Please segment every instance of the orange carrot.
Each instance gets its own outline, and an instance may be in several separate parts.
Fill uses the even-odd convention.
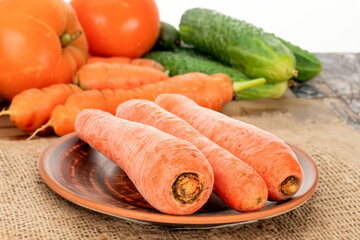
[[[57,105],[64,104],[67,99],[71,94],[82,91],[78,86],[71,84],[56,84],[40,89],[34,88],[25,90],[15,96],[12,100],[8,110],[4,110],[0,112],[0,115],[10,115],[10,118],[16,127],[26,132],[32,132],[43,125],[50,119],[52,111]]]
[[[186,73],[188,74],[179,75],[172,77],[167,80],[145,85],[129,90],[120,90],[122,89],[112,90],[108,89],[102,90],[90,90],[74,94],[68,98],[64,105],[57,106],[52,113],[50,121],[37,130],[51,126],[53,127],[55,132],[58,136],[62,136],[71,132],[75,131],[74,124],[77,114],[82,110],[87,108],[98,109],[115,114],[118,105],[130,99],[144,99],[154,101],[157,96],[163,93],[176,93],[183,94],[196,102],[200,105],[206,107],[219,111],[221,110],[223,104],[231,100],[233,92],[230,78],[227,75],[220,73],[209,76],[202,73]]]
[[[208,139],[183,120],[168,112],[157,105],[153,102],[147,100],[135,99],[124,102],[117,107],[116,116],[127,120],[133,121],[152,126],[164,132],[188,141],[201,151],[210,163],[214,173],[214,190],[216,194],[230,206],[234,209],[243,212],[255,211],[263,207],[266,202],[268,194],[267,186],[261,176],[256,172],[247,164],[240,160],[229,152]]]
[[[103,154],[122,168],[140,193],[148,203],[161,212],[169,214],[182,215],[191,214],[200,208],[208,199],[212,191],[214,179],[212,168],[200,151],[191,144],[183,139],[177,138],[146,125],[121,119],[114,116],[109,113],[93,109],[85,109],[79,113],[75,123],[76,132],[81,139],[95,149]]]
[[[247,163],[262,176],[266,183],[268,188],[268,195],[270,200],[284,200],[289,198],[297,192],[302,182],[303,177],[302,170],[295,155],[289,146],[283,141],[277,137],[263,130],[251,125],[229,117],[221,113],[204,108],[198,105],[190,99],[178,94],[162,94],[156,98],[155,102],[163,108],[186,121],[201,133],[242,160]]]
[[[88,59],[87,63],[103,62],[106,63],[120,63],[127,64],[136,65],[144,67],[148,67],[153,68],[159,70],[163,72],[165,71],[164,67],[159,63],[155,61],[150,59],[140,58],[117,57],[97,57],[93,56],[89,58]]]
[[[134,65],[122,64],[118,64],[116,63],[112,64],[100,62],[95,62],[97,63],[86,64],[81,67],[77,72],[75,77],[73,79],[73,83],[80,86],[83,90],[90,90],[94,89],[98,90],[107,89],[123,89],[125,90],[134,88],[146,84],[162,81],[169,78],[166,74],[162,72],[152,68],[138,66]]]

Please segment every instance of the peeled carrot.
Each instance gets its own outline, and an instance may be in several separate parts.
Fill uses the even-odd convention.
[[[95,149],[103,154],[122,168],[140,193],[148,203],[161,212],[169,214],[182,215],[191,214],[203,206],[208,199],[212,191],[214,179],[212,168],[200,151],[191,144],[183,139],[177,138],[146,125],[121,119],[114,116],[109,113],[93,109],[85,109],[79,113],[75,123],[76,132],[81,139]]]
[[[93,56],[89,58],[88,59],[87,63],[103,62],[104,63],[118,63],[127,64],[136,65],[144,67],[148,67],[153,68],[159,70],[163,72],[165,71],[164,67],[159,63],[155,61],[150,59],[140,58],[117,57],[97,57]]]
[[[124,102],[117,107],[116,116],[127,120],[133,121],[152,126],[164,132],[188,141],[201,151],[209,162],[214,172],[214,190],[216,194],[230,206],[234,209],[243,212],[255,211],[263,207],[266,202],[268,194],[267,186],[259,174],[253,170],[250,166],[239,159],[204,136],[183,120],[168,112],[157,105],[153,102],[147,100],[135,99]]]
[[[176,93],[183,94],[192,99],[200,105],[209,108],[220,111],[223,104],[231,100],[233,92],[230,78],[226,75],[221,73],[215,74],[210,76],[202,73],[186,73],[188,74],[179,75],[172,77],[167,80],[145,85],[129,90],[120,90],[122,89],[112,90],[108,89],[102,90],[90,90],[74,94],[67,99],[64,105],[57,106],[52,113],[50,120],[37,131],[47,127],[52,126],[55,132],[58,136],[62,136],[71,132],[75,131],[74,125],[77,114],[82,110],[87,108],[98,109],[114,114],[118,105],[130,99],[144,99],[154,101],[157,96],[163,93]]]
[[[138,87],[147,84],[165,80],[169,78],[166,74],[158,70],[151,68],[125,64],[120,64],[116,63],[112,64],[100,62],[94,62],[96,63],[87,64],[83,65],[77,72],[75,77],[73,79],[73,83],[80,86],[83,90],[90,90],[94,89],[98,90],[107,89],[122,89],[126,90]]]
[[[278,201],[287,199],[294,195],[300,187],[303,179],[302,170],[295,155],[289,146],[283,141],[277,137],[263,130],[251,125],[229,117],[221,113],[204,108],[198,105],[190,99],[184,96],[176,94],[162,94],[156,98],[155,102],[160,106],[177,116],[183,119],[204,135],[239,158],[247,163],[262,176],[267,185],[269,199]]]
[[[82,91],[78,86],[71,84],[56,84],[40,89],[34,88],[25,90],[15,96],[12,100],[8,110],[4,110],[0,112],[0,115],[10,115],[10,119],[16,127],[26,132],[33,132],[44,124],[50,119],[53,109],[58,105],[64,104],[67,99],[71,94]]]

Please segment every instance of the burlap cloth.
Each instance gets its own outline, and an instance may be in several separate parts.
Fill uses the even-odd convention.
[[[249,224],[221,228],[202,230],[178,230],[159,226],[138,224],[92,211],[81,207],[69,202],[53,192],[42,180],[37,169],[37,165],[39,156],[46,146],[57,138],[38,138],[28,142],[24,141],[5,139],[0,139],[0,239],[360,239],[360,134],[338,120],[321,102],[315,101],[313,105],[296,107],[290,111],[278,111],[238,117],[243,121],[248,122],[274,133],[288,142],[305,150],[316,162],[320,171],[320,180],[318,188],[314,194],[305,204],[294,210],[279,216]]]

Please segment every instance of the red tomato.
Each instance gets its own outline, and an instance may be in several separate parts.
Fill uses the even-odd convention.
[[[160,22],[158,9],[154,0],[72,0],[71,3],[77,14],[80,22],[85,32],[89,44],[90,54],[100,56],[124,56],[134,58],[141,57],[151,49],[156,42],[160,29]]]
[[[72,81],[72,78],[78,68],[86,62],[88,54],[88,46],[84,34],[79,34],[83,31],[77,19],[75,12],[71,6],[61,0],[0,0],[0,96],[10,101],[17,93],[29,88],[40,88],[57,83],[67,83]],[[71,36],[77,35],[77,38],[64,44],[64,38]]]

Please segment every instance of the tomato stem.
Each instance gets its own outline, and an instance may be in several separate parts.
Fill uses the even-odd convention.
[[[77,39],[82,33],[83,32],[79,30],[78,32],[77,32],[73,35],[72,35],[69,33],[64,33],[60,38],[60,40],[62,47],[66,47],[67,46]]]

